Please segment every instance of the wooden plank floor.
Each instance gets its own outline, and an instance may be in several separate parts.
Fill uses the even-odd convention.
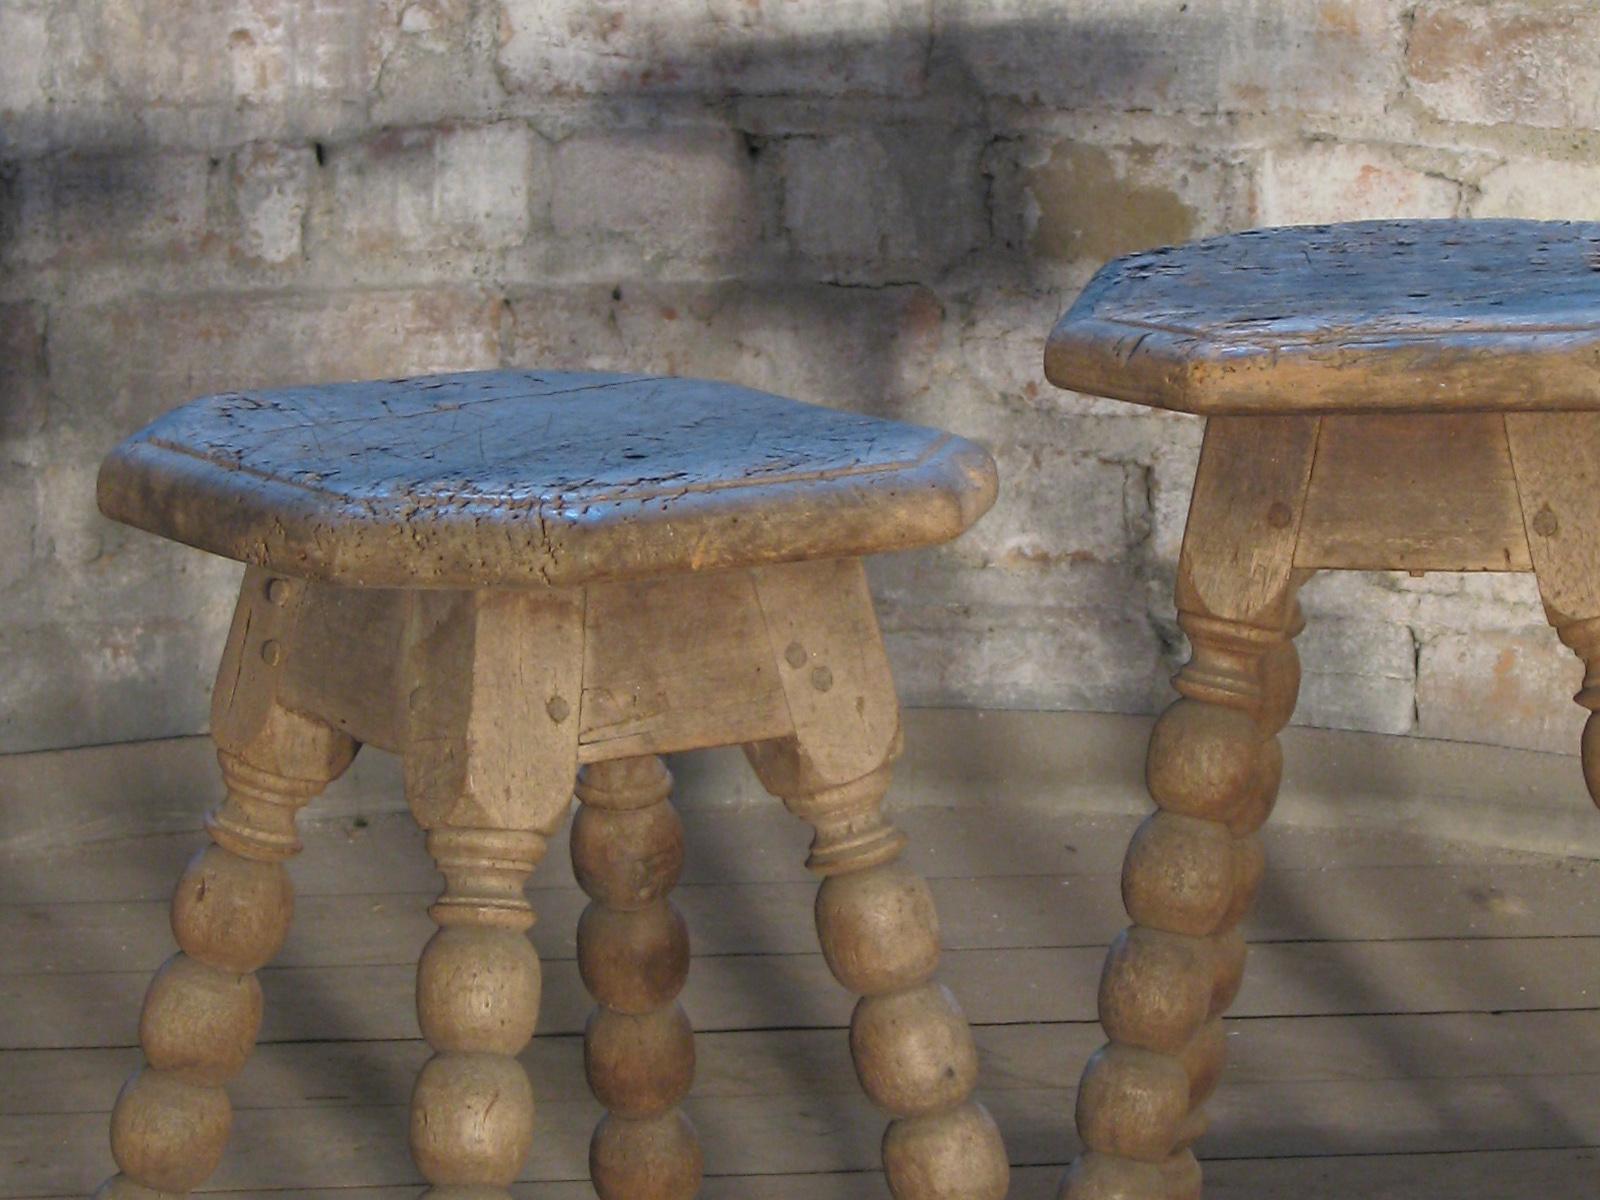
[[[1232,1058],[1207,1142],[1209,1198],[1552,1200],[1600,1195],[1600,864],[1476,849],[1393,834],[1274,829],[1267,834],[1272,869],[1250,931],[1256,949],[1231,1029]],[[262,976],[268,1007],[261,1048],[233,1089],[237,1114],[232,1151],[210,1186],[230,1196],[389,1200],[416,1193],[402,1133],[411,1076],[424,1057],[411,1008],[411,963],[432,929],[423,911],[437,880],[407,818],[386,815],[306,827],[308,850],[293,866],[299,893],[296,925],[281,959]],[[843,1039],[850,1001],[828,978],[811,934],[804,828],[775,807],[688,812],[690,863],[677,899],[691,922],[697,957],[684,1002],[699,1031],[699,1072],[690,1108],[704,1136],[712,1200],[809,1200],[886,1196],[874,1167],[881,1120],[858,1095]],[[1116,877],[1129,819],[910,807],[898,816],[913,838],[912,861],[933,879],[947,946],[944,975],[973,1018],[983,1059],[982,1091],[1018,1165],[1012,1195],[1044,1200],[1076,1148],[1069,1124],[1077,1071],[1099,1040],[1092,1011],[1102,946],[1122,924]],[[104,1117],[121,1078],[135,1064],[138,1003],[150,971],[171,951],[164,896],[199,834],[124,839],[0,865],[0,1198],[86,1196],[110,1169]],[[598,1111],[583,1089],[579,1032],[588,1007],[574,966],[573,928],[582,904],[560,841],[535,878],[536,940],[547,967],[541,1033],[525,1057],[541,1101],[538,1139],[518,1194],[572,1200],[585,1195],[586,1137]]]

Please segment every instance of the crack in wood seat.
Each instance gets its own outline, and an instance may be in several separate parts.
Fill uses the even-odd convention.
[[[1600,409],[1600,223],[1418,220],[1265,229],[1223,236],[1120,258],[1098,272],[1049,337],[1045,359],[1048,379],[1063,388],[1191,413]]]
[[[299,849],[294,816],[367,745],[401,756],[408,802],[444,881],[416,978],[419,1028],[433,1051],[412,1092],[410,1150],[434,1200],[508,1200],[534,1140],[533,1093],[516,1057],[536,1030],[540,973],[524,884],[578,796],[570,846],[577,880],[592,900],[578,925],[578,967],[596,1005],[584,1035],[586,1077],[606,1112],[591,1141],[590,1176],[601,1200],[689,1200],[704,1169],[698,1139],[681,1105],[694,1077],[693,1029],[677,998],[690,966],[688,928],[670,899],[685,853],[663,753],[740,744],[764,786],[811,826],[819,945],[835,977],[858,996],[849,1041],[863,1089],[891,1118],[881,1147],[886,1176],[899,1200],[1002,1200],[1009,1178],[1005,1152],[991,1117],[972,1097],[978,1057],[960,1005],[934,978],[941,948],[928,886],[899,860],[905,839],[880,810],[900,744],[899,710],[860,555],[951,539],[978,518],[995,498],[994,464],[979,446],[937,431],[811,406],[727,384],[631,375],[505,371],[217,396],[178,409],[114,450],[101,469],[100,502],[108,516],[249,563],[213,693],[212,726],[227,794],[205,819],[211,842],[190,864],[172,898],[177,952],[152,980],[139,1025],[146,1061],[121,1090],[111,1117],[111,1148],[120,1172],[100,1189],[99,1200],[157,1200],[198,1188],[220,1162],[232,1115],[225,1084],[244,1066],[262,1017],[257,973],[284,943],[292,902],[284,861]]]
[[[499,371],[214,396],[177,409],[119,447],[106,461],[100,479],[100,507],[115,519],[224,556],[309,578],[367,586],[473,587],[554,584],[896,550],[948,540],[968,526],[994,499],[994,468],[981,448],[938,431],[810,405],[724,383],[623,374]]]
[[[1509,221],[1398,221],[1252,231],[1123,258],[1101,269],[1056,327],[1047,344],[1046,374],[1061,387],[1204,415],[1206,428],[1176,578],[1177,617],[1193,655],[1173,681],[1179,696],[1153,728],[1145,776],[1157,809],[1132,839],[1121,881],[1131,925],[1111,946],[1100,987],[1099,1012],[1108,1041],[1084,1069],[1075,1118],[1085,1150],[1064,1181],[1062,1200],[1198,1200],[1203,1182],[1192,1148],[1207,1126],[1204,1107],[1224,1068],[1223,1017],[1242,983],[1246,949],[1239,928],[1262,881],[1264,858],[1257,832],[1272,810],[1283,765],[1277,734],[1293,712],[1301,674],[1292,639],[1303,626],[1295,592],[1318,569],[1534,571],[1549,620],[1587,667],[1577,702],[1591,711],[1581,740],[1583,775],[1593,798],[1600,786],[1600,225]]]

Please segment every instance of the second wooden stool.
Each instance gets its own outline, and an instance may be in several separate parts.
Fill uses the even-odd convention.
[[[1221,1077],[1225,1044],[1221,1020],[1242,983],[1246,949],[1238,928],[1264,876],[1258,830],[1273,807],[1283,763],[1276,735],[1292,714],[1299,685],[1297,588],[1315,570],[1534,571],[1550,622],[1588,666],[1579,704],[1600,712],[1600,225],[1503,221],[1419,221],[1260,230],[1132,256],[1103,268],[1057,326],[1047,347],[1046,375],[1061,387],[1206,416],[1205,436],[1176,578],[1178,619],[1193,653],[1174,681],[1180,697],[1157,721],[1149,747],[1146,782],[1159,810],[1137,832],[1125,861],[1121,889],[1133,924],[1112,946],[1100,984],[1099,1015],[1109,1042],[1087,1065],[1078,1096],[1077,1126],[1086,1150],[1062,1188],[1069,1200],[1192,1200],[1201,1194],[1200,1170],[1190,1148],[1206,1127],[1203,1106]],[[1600,797],[1600,718],[1590,716],[1581,742],[1589,791]]]

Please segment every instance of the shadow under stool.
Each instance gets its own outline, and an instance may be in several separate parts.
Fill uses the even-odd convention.
[[[1099,987],[1099,1015],[1109,1042],[1090,1059],[1080,1086],[1075,1120],[1085,1149],[1061,1188],[1068,1200],[1195,1200],[1202,1177],[1191,1147],[1206,1127],[1203,1106],[1224,1068],[1223,1016],[1241,985],[1247,948],[1237,929],[1262,881],[1264,858],[1255,834],[1272,809],[1283,763],[1276,735],[1291,716],[1299,686],[1297,587],[1317,569],[1534,572],[1550,623],[1588,668],[1578,704],[1600,711],[1600,225],[1492,220],[1374,222],[1252,231],[1130,256],[1103,267],[1054,329],[1046,351],[1046,376],[1062,388],[1205,416],[1207,424],[1175,583],[1178,618],[1193,655],[1173,681],[1180,695],[1151,733],[1145,778],[1158,810],[1136,832],[1124,863],[1121,890],[1132,925],[1112,943]],[[1591,714],[1581,741],[1589,792],[1600,798],[1600,722]]]
[[[962,1010],[933,976],[940,952],[928,886],[898,861],[905,839],[879,811],[901,738],[898,707],[860,556],[953,539],[986,511],[995,496],[994,464],[980,447],[947,434],[709,382],[625,375],[503,371],[214,396],[175,410],[117,448],[101,467],[99,501],[108,517],[249,564],[214,690],[212,724],[227,796],[205,819],[212,842],[189,863],[171,902],[178,951],[153,978],[139,1024],[146,1062],[122,1088],[110,1119],[119,1172],[97,1194],[115,1200],[188,1192],[208,1178],[223,1154],[232,1112],[223,1084],[244,1065],[262,1018],[255,974],[283,944],[293,902],[284,860],[299,850],[294,816],[368,744],[402,756],[407,799],[445,882],[416,978],[419,1027],[433,1050],[411,1096],[410,1148],[435,1200],[505,1200],[533,1144],[533,1092],[517,1056],[534,1034],[541,984],[524,884],[578,794],[571,844],[576,877],[591,899],[578,927],[579,971],[596,1004],[583,1039],[587,1080],[607,1111],[590,1144],[592,1183],[605,1200],[679,1200],[697,1193],[703,1154],[680,1104],[694,1075],[693,1031],[676,999],[690,966],[686,924],[667,898],[683,865],[683,835],[662,753],[740,743],[764,786],[812,826],[818,936],[832,974],[858,995],[849,1044],[864,1091],[891,1115],[882,1155],[891,1190],[904,1200],[1004,1196],[1008,1166],[995,1124],[970,1096],[978,1060]]]

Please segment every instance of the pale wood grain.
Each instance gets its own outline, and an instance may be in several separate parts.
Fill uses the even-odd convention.
[[[730,571],[596,585],[587,590],[584,687],[579,717],[580,755],[587,761],[691,749],[781,736],[792,730],[789,714],[751,572]]]
[[[879,768],[895,751],[900,728],[899,706],[861,560],[835,560],[766,567],[751,572],[767,633],[768,651],[789,711],[794,736],[783,744],[749,746],[747,752],[766,789],[786,800],[860,779]]]
[[[1295,548],[1316,453],[1320,420],[1308,417],[1220,417],[1208,422],[1178,569],[1177,598],[1179,610],[1271,628],[1281,628],[1288,619]]]
[[[1369,570],[1446,571],[1532,571],[1506,436],[1506,423],[1526,418],[1518,414],[1468,413],[1419,416],[1378,414],[1324,416],[1295,559],[1297,567]],[[1575,419],[1592,426],[1598,418],[1579,414]]]
[[[1506,423],[1523,516],[1542,597],[1556,625],[1600,616],[1600,432],[1594,419],[1582,414],[1507,414]]]
[[[584,597],[581,590],[551,589],[539,592],[433,591],[415,596],[400,690],[406,710],[405,783],[408,804],[422,827],[491,828],[553,834],[568,810],[577,767],[578,721],[584,654]],[[337,663],[322,663],[322,670],[338,670]]]

